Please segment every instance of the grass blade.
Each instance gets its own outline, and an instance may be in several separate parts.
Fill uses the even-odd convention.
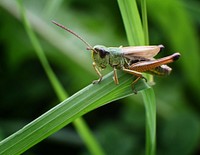
[[[128,0],[118,0],[119,5],[122,16],[124,23],[127,35],[128,40],[130,45],[144,45],[148,43],[148,27],[147,23],[146,6],[146,1],[142,0],[142,7],[143,27],[142,26],[137,6],[136,1]],[[156,141],[155,142],[156,137],[155,132],[156,134],[156,108],[155,97],[153,89],[152,88],[147,90],[142,91],[142,94],[146,111],[146,155],[154,155],[155,151]],[[148,80],[150,80],[150,77],[148,77]]]
[[[155,154],[156,142],[156,106],[155,95],[153,89],[150,89],[143,91],[142,94],[145,106],[146,112],[146,155],[153,155]]]
[[[144,38],[145,45],[149,45],[149,39],[148,26],[148,22],[147,18],[148,20],[147,16],[146,1],[147,0],[141,0],[141,6],[142,10],[141,8],[142,14],[142,20],[143,24]]]
[[[48,111],[38,118],[27,125],[17,132],[0,142],[0,154],[20,154],[29,148],[57,131],[77,118],[90,111],[105,104],[118,99],[126,97],[133,94],[131,87],[132,80],[132,76],[128,75],[121,71],[118,73],[120,84],[116,86],[112,80],[113,73],[110,73],[103,78],[103,81],[99,84],[94,85],[92,84],[86,87],[53,108]],[[138,91],[149,88],[143,80],[140,80],[136,87]]]
[[[144,45],[144,35],[143,31],[140,17],[138,11],[137,5],[135,0],[118,0],[119,7],[121,12],[125,28],[126,33],[127,35],[128,41],[130,45]]]

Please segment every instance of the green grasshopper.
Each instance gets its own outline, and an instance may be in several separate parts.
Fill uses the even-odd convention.
[[[122,70],[137,77],[133,82],[132,84],[132,88],[136,82],[137,83],[138,80],[142,78],[146,80],[147,81],[145,77],[142,74],[142,72],[146,72],[151,74],[164,76],[165,75],[169,75],[172,69],[169,66],[165,65],[173,62],[179,59],[180,55],[180,53],[175,53],[171,55],[158,59],[154,59],[153,57],[157,55],[162,48],[165,46],[161,45],[149,46],[135,46],[121,47],[123,46],[117,47],[106,47],[101,45],[97,45],[93,47],[88,43],[81,37],[71,30],[60,24],[54,21],[52,21],[53,23],[72,34],[78,38],[84,43],[87,45],[87,50],[91,50],[92,52],[93,64],[94,69],[98,75],[99,79],[93,81],[93,84],[98,83],[102,80],[103,76],[100,71],[100,70],[104,69],[109,65],[113,68],[114,74],[113,79],[115,83],[115,84],[119,84],[119,82],[117,74],[117,70]]]

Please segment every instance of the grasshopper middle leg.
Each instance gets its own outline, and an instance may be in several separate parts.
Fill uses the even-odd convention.
[[[119,84],[119,82],[117,74],[117,70],[114,66],[114,71],[113,69],[114,73],[113,79],[115,83],[115,84]]]

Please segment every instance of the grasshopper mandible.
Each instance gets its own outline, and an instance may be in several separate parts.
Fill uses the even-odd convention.
[[[93,64],[94,69],[98,75],[99,79],[93,81],[93,84],[98,83],[102,80],[103,76],[100,71],[101,69],[105,69],[109,64],[113,69],[114,74],[113,79],[115,83],[115,84],[119,84],[119,82],[117,74],[117,70],[122,70],[137,77],[132,83],[132,88],[137,81],[142,78],[146,80],[147,81],[145,77],[142,74],[142,72],[146,72],[151,74],[164,76],[170,74],[170,73],[172,69],[169,66],[165,65],[173,62],[179,59],[180,55],[180,53],[175,53],[171,55],[158,59],[154,59],[153,57],[157,55],[162,48],[165,46],[161,45],[149,46],[135,46],[121,47],[123,46],[117,47],[106,47],[101,45],[97,45],[93,47],[88,43],[81,37],[71,30],[64,26],[54,21],[52,21],[53,23],[72,34],[78,38],[85,44],[87,45],[87,50],[91,50],[92,52]]]

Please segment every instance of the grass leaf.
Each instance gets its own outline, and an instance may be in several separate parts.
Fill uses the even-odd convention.
[[[144,45],[144,35],[142,26],[140,17],[138,11],[137,5],[135,0],[131,1],[132,0],[118,0],[119,7],[121,12],[125,28],[129,44],[132,45]]]
[[[146,2],[142,0],[142,15],[143,17],[144,31],[142,26],[140,17],[137,6],[136,1],[128,0],[118,0],[119,5],[122,16],[124,23],[128,39],[130,45],[144,45],[148,43],[148,38],[145,39],[145,37],[148,37],[148,30],[146,10]],[[155,132],[156,134],[156,108],[155,97],[153,89],[151,88],[152,89],[142,91],[142,94],[146,111],[146,154],[149,155],[154,155],[155,151],[156,141],[155,142],[156,137]],[[147,80],[150,80],[149,76]],[[144,36],[144,32],[146,33]]]
[[[20,154],[32,146],[49,136],[76,119],[86,113],[109,102],[123,98],[133,94],[131,86],[132,80],[132,76],[128,75],[121,71],[118,73],[120,84],[116,86],[112,80],[113,73],[110,73],[104,77],[102,82],[100,84],[90,85],[86,87],[48,111],[41,116],[30,123],[12,135],[0,142],[0,154]],[[143,80],[140,80],[138,84],[135,87],[138,91],[149,88]]]

